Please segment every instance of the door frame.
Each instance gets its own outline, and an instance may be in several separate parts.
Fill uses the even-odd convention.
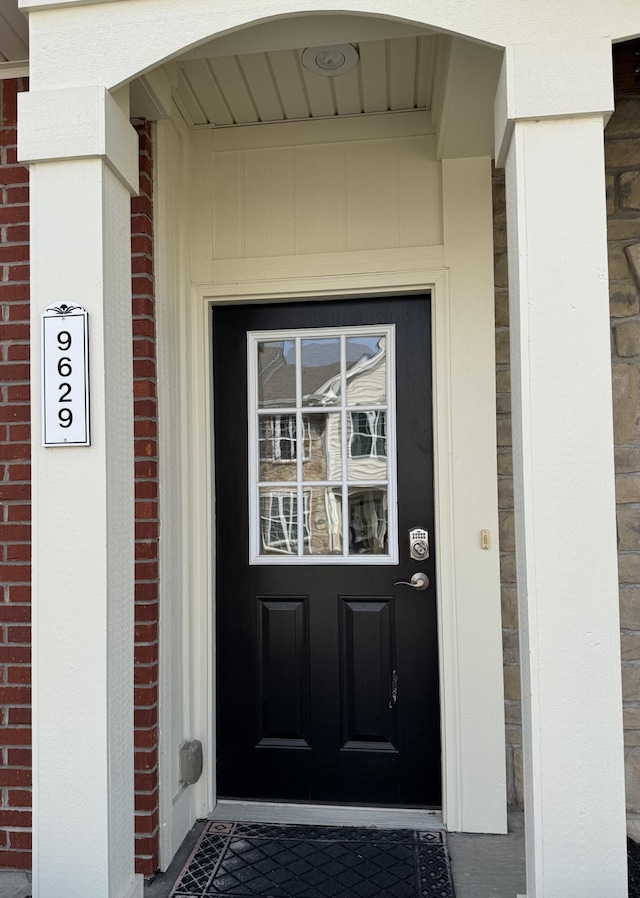
[[[189,401],[182,420],[189,439],[191,457],[184,467],[198,486],[190,495],[187,527],[192,584],[189,592],[193,599],[189,612],[192,633],[189,653],[200,669],[194,699],[196,731],[215,734],[215,571],[211,548],[216,543],[213,527],[213,444],[211,308],[214,303],[250,303],[308,299],[337,299],[376,294],[432,293],[434,466],[438,544],[438,625],[442,739],[443,822],[452,830],[462,829],[460,789],[461,750],[459,685],[461,660],[456,619],[456,581],[452,446],[452,406],[450,392],[452,360],[449,271],[441,266],[401,272],[370,274],[348,278],[332,276],[315,278],[301,289],[299,279],[271,282],[266,290],[256,290],[256,283],[197,286],[193,288],[190,309],[186,309],[187,375]],[[197,814],[207,816],[215,807],[215,737],[205,738],[205,772],[198,788]],[[440,248],[433,248],[434,262]],[[363,820],[361,811],[354,816]]]
[[[213,329],[211,309],[218,304],[282,304],[287,301],[346,300],[364,296],[400,296],[430,294],[432,323],[432,357],[434,440],[433,454],[434,480],[436,484],[444,482],[437,459],[449,459],[449,423],[442,414],[449,404],[436,400],[436,374],[440,368],[439,384],[446,382],[442,365],[449,365],[441,346],[436,364],[436,332],[448,331],[448,321],[440,320],[443,315],[448,317],[448,270],[432,269],[402,275],[396,272],[387,284],[380,283],[388,278],[367,274],[344,290],[342,278],[326,277],[314,278],[302,291],[297,284],[282,282],[267,295],[238,287],[233,293],[228,289],[196,288],[197,304],[204,312],[203,332],[207,337],[207,429],[211,436],[209,454],[209,520],[213,522],[215,421],[213,398]],[[445,775],[453,745],[445,750],[445,716],[443,712],[443,695],[451,693],[451,678],[449,672],[449,689],[444,690],[440,684],[442,810],[323,805],[252,801],[218,800],[214,788],[209,816],[214,819],[268,821],[295,823],[313,822],[318,823],[340,822],[344,825],[376,825],[427,828],[440,826],[447,821]],[[439,549],[436,564],[438,619],[438,659],[440,681],[445,675],[444,653],[440,650],[441,640],[448,638],[452,620],[440,601],[443,575],[448,595],[452,586],[447,580],[453,570],[450,563],[441,564]],[[452,546],[451,521],[443,521],[437,510],[444,503],[436,488],[434,517],[438,544]],[[210,619],[207,629],[212,633],[212,662],[214,662],[217,635],[215,631],[216,587],[215,567],[210,572]],[[212,731],[216,728],[216,697],[215,666],[209,672],[213,717],[211,721]],[[217,737],[209,745],[210,769],[215,771]],[[213,527],[210,534],[211,556],[215,550],[215,531]],[[436,449],[436,428],[443,433]]]

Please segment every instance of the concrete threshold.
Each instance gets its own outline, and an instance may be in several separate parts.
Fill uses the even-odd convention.
[[[494,835],[451,833],[447,835],[456,898],[516,898],[525,894],[526,887],[525,864],[525,846],[523,814],[509,814],[509,831],[507,835]]]

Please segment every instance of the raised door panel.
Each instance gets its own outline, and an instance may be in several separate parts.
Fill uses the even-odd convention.
[[[258,690],[258,746],[286,748],[308,748],[309,694],[309,668],[308,597],[282,598],[258,597]]]
[[[393,597],[355,598],[340,597],[341,678],[342,732],[342,750],[397,751],[395,703],[397,692],[397,675],[395,667],[395,643]]]

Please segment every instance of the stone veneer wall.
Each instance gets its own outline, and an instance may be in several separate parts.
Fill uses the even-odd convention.
[[[640,99],[621,99],[605,131],[611,332],[621,628],[628,832],[640,841],[640,427],[639,404],[640,358]],[[504,172],[494,172],[494,220],[498,474],[501,558],[508,795],[510,805],[522,806],[522,753],[513,502],[509,370],[509,331]]]
[[[621,100],[605,132],[605,155],[607,171],[607,192],[614,419],[621,627],[622,667],[628,830],[635,839],[640,839],[640,438],[639,415],[640,333],[640,99]]]
[[[503,170],[493,170],[495,285],[497,429],[498,455],[497,459],[503,639],[506,735],[507,749],[507,796],[509,805],[521,807],[523,802],[522,779],[522,748],[519,657],[513,498],[511,437],[509,345],[509,306],[507,260],[507,242],[504,174]]]

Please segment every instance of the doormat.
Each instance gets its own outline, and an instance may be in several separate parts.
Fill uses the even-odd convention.
[[[445,835],[441,831],[379,830],[368,828],[211,822],[205,828],[169,898],[214,898],[219,895],[234,898],[378,898],[455,898]]]

